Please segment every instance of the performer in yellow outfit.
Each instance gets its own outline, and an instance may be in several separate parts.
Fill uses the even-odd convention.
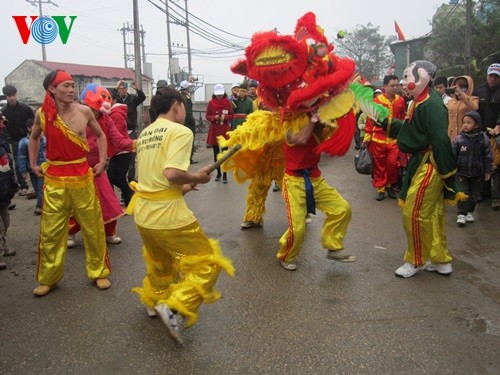
[[[75,93],[75,82],[69,74],[63,71],[55,71],[48,74],[43,83],[46,93],[42,108],[37,111],[29,143],[29,155],[31,168],[38,177],[44,176],[43,204],[41,217],[37,273],[37,279],[40,285],[32,292],[40,297],[48,293],[63,277],[65,255],[67,248],[68,226],[69,214],[73,214],[80,224],[85,247],[87,276],[96,282],[99,289],[107,289],[110,285],[109,279],[110,269],[101,210],[94,183],[94,177],[102,173],[106,164],[106,138],[90,109],[74,101]],[[86,129],[88,125],[96,135],[99,152],[99,161],[92,170],[87,163],[86,155],[89,149],[86,139]],[[37,159],[40,136],[43,130],[46,138],[46,150],[47,162],[37,167]]]
[[[198,321],[198,309],[202,302],[211,303],[221,296],[213,289],[222,268],[232,276],[234,271],[231,261],[223,256],[217,242],[207,238],[191,210],[187,206],[182,194],[195,189],[196,184],[207,183],[210,179],[209,166],[201,169],[195,173],[188,172],[193,138],[192,132],[183,125],[186,112],[184,99],[178,91],[169,88],[157,92],[152,101],[152,106],[158,115],[157,120],[142,132],[138,140],[137,152],[139,176],[134,195],[127,211],[134,214],[134,219],[143,242],[143,251],[146,267],[146,276],[143,281],[143,286],[133,289],[147,307],[150,315],[158,313],[167,327],[170,335],[178,342],[182,342],[176,312],[185,317],[187,328]]]

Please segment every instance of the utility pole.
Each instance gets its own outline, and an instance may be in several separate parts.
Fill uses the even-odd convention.
[[[132,30],[129,26],[128,21],[126,27],[124,22],[123,27],[118,31],[121,31],[123,37],[124,61],[124,67],[127,68],[128,68],[128,63],[127,65],[128,57],[126,45],[127,45],[126,37],[126,33],[132,31]]]
[[[39,0],[25,0],[29,3],[35,7],[37,3],[38,4],[39,12],[39,17],[41,18],[43,17],[42,4],[51,4],[57,7],[59,6],[50,0],[43,0],[45,1]],[[45,44],[41,43],[42,51],[42,61],[47,61],[46,53]]]
[[[188,63],[188,72],[190,76],[192,73],[191,55],[190,40],[190,33],[188,15],[188,0],[185,0],[185,22],[187,34],[187,43]]]
[[[172,69],[171,63],[172,65],[172,52],[171,43],[170,26],[169,13],[169,9],[168,0],[165,0],[165,11],[166,17],[167,37],[168,59],[168,75],[170,79],[170,83],[173,84],[174,81],[173,76]]]
[[[140,90],[142,90],[142,81],[141,58],[139,30],[139,19],[138,0],[133,0],[133,13],[134,23],[133,27],[134,31],[134,44],[135,66],[135,79]],[[138,131],[143,129],[143,115],[142,117],[143,110],[143,106],[141,103],[138,108]]]
[[[470,76],[471,54],[471,45],[472,23],[472,0],[466,0],[466,19],[465,42],[465,51],[464,56],[465,74]]]
[[[141,41],[142,57],[143,65],[143,71],[147,70],[146,69],[145,67],[146,62],[145,43],[145,36],[146,32],[143,28],[143,25],[141,23],[141,29],[139,33],[140,33]]]

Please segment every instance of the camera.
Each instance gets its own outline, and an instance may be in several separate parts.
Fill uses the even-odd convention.
[[[455,91],[455,89],[453,88],[446,88],[445,91],[446,94],[450,96],[453,95],[454,95]]]

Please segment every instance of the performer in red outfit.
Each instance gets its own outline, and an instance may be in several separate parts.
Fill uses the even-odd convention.
[[[43,201],[40,230],[37,273],[37,279],[40,285],[32,291],[35,295],[42,296],[47,294],[63,277],[68,232],[67,227],[70,213],[76,217],[82,228],[85,249],[87,277],[96,281],[98,289],[107,289],[111,285],[108,279],[110,272],[101,209],[94,184],[94,178],[103,173],[106,165],[106,138],[91,110],[87,107],[75,102],[75,82],[67,72],[57,70],[46,75],[43,83],[46,93],[42,108],[37,111],[29,143],[29,151],[30,167],[38,177],[44,177]],[[86,158],[89,148],[85,135],[88,127],[95,133],[99,158],[94,167],[90,168]],[[46,138],[46,150],[47,162],[37,167],[37,158],[42,130]]]
[[[376,198],[379,201],[384,200],[386,191],[390,198],[394,199],[398,198],[394,188],[397,183],[399,175],[399,165],[398,160],[399,154],[399,150],[395,139],[388,137],[383,129],[374,125],[373,121],[369,117],[366,122],[365,131],[366,133],[363,141],[363,145],[368,145],[369,150],[373,157],[374,170],[372,175],[373,179],[373,186],[378,190]],[[397,76],[393,75],[386,75],[383,80],[384,92],[373,100],[376,103],[381,104],[389,109],[389,115],[388,120],[390,125],[393,118],[404,120],[406,113],[406,104],[404,98],[396,94],[399,80]]]
[[[85,87],[80,97],[81,101],[90,107],[106,137],[108,144],[108,156],[112,156],[113,151],[131,151],[135,149],[133,140],[128,137],[124,137],[118,130],[111,119],[106,113],[111,109],[111,99],[108,90],[101,86],[94,84],[90,84]],[[103,172],[100,176],[95,178],[94,182],[96,186],[101,206],[107,243],[116,244],[121,243],[121,238],[116,235],[116,229],[117,219],[125,214],[108,179],[106,172]],[[89,146],[89,151],[87,155],[87,160],[90,166],[94,166],[99,160],[99,158],[96,135],[87,128],[86,135]],[[70,225],[68,243],[68,247],[74,246],[74,236],[80,230],[80,226],[77,221],[72,218]]]
[[[279,241],[280,247],[277,256],[283,268],[292,271],[297,269],[295,259],[299,253],[305,236],[306,226],[306,217],[309,212],[315,214],[316,207],[326,215],[322,230],[322,246],[328,250],[327,258],[343,262],[353,262],[357,260],[355,256],[344,253],[344,240],[351,217],[351,209],[348,203],[335,188],[331,187],[323,178],[319,168],[320,154],[315,151],[323,139],[323,124],[310,120],[306,118],[307,123],[298,133],[287,132],[284,150],[286,166],[282,186],[282,190],[287,212],[288,228]]]

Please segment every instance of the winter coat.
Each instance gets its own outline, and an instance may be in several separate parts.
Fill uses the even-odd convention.
[[[109,116],[113,122],[116,128],[122,136],[122,137],[126,139],[130,138],[129,135],[127,125],[127,112],[128,110],[125,104],[116,103],[111,109]],[[117,155],[115,154],[121,153],[119,149],[115,147],[112,143],[110,152],[112,156]]]
[[[500,167],[500,135],[495,137],[491,138],[491,143],[493,159],[493,168],[495,169],[499,169]]]
[[[491,88],[486,84],[481,86],[474,91],[474,95],[479,96],[479,107],[478,111],[481,116],[483,124],[482,130],[486,131],[487,126],[488,127],[494,128],[496,124],[500,124],[500,85]]]
[[[15,194],[19,190],[19,186],[16,181],[14,173],[11,167],[12,165],[12,158],[9,152],[9,148],[5,141],[0,138],[0,205],[8,205]]]
[[[452,86],[456,86],[456,81],[460,78],[466,78],[469,87],[460,101],[454,94],[447,104],[448,112],[448,134],[451,140],[452,140],[460,134],[462,130],[462,119],[466,113],[472,110],[477,110],[479,106],[479,98],[471,95],[474,89],[474,84],[472,78],[468,76],[459,76],[452,82]]]
[[[225,96],[219,99],[213,95],[207,106],[206,113],[206,118],[210,123],[210,127],[207,135],[207,139],[206,143],[210,145],[218,145],[217,136],[224,136],[227,140],[227,133],[230,129],[230,124],[234,117],[232,105],[225,93]],[[220,116],[224,114],[224,120],[221,122],[220,120],[216,120],[216,116]]]
[[[453,150],[457,158],[457,176],[470,178],[471,177],[480,177],[487,173],[492,173],[492,152],[489,139],[483,131],[480,130],[476,132],[467,133],[463,132],[453,140]]]

